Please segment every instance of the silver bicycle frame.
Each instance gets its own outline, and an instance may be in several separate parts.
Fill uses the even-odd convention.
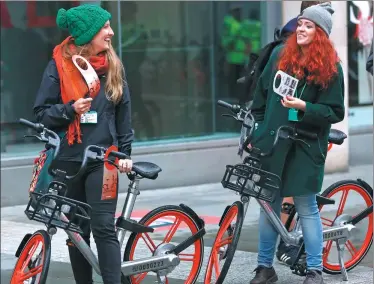
[[[284,225],[274,211],[269,203],[265,201],[254,198],[256,200],[275,229],[286,244],[295,246],[299,246],[302,242],[303,238],[300,221],[297,221],[294,228],[291,232],[288,232]],[[323,241],[335,241],[337,245],[338,249],[339,261],[344,282],[348,280],[348,276],[345,268],[343,258],[344,248],[345,242],[349,239],[352,234],[352,232],[355,228],[355,226],[351,224],[336,224],[338,225],[323,229]],[[241,194],[241,200],[244,205],[244,218],[245,216],[249,205],[250,197]]]
[[[178,256],[174,254],[168,254],[166,255],[149,257],[136,260],[123,262],[121,266],[122,273],[126,276],[140,274],[146,272],[164,270],[160,275],[161,276],[171,272],[180,262],[180,260]],[[98,259],[92,250],[83,239],[80,234],[66,230],[64,230],[70,239],[87,260],[98,275],[101,275]],[[135,180],[131,181],[128,187],[128,191],[121,215],[126,219],[130,218],[137,196],[140,192],[138,188],[140,178],[136,178]],[[117,227],[116,232],[121,248],[123,244],[126,233],[124,229]],[[65,214],[61,212],[60,217],[62,221],[69,222],[69,221]]]

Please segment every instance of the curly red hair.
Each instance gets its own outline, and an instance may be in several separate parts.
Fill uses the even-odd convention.
[[[286,41],[285,46],[280,55],[278,66],[279,69],[291,75],[292,74],[299,80],[306,76],[305,72],[307,69],[307,77],[306,79],[308,84],[313,83],[323,88],[326,88],[331,79],[338,73],[336,65],[340,60],[331,41],[323,30],[316,25],[316,32],[313,40],[308,47],[308,53],[303,54],[300,47],[297,43],[296,32],[293,33]]]

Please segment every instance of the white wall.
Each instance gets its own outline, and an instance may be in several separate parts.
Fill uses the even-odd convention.
[[[333,29],[330,37],[333,42],[341,60],[344,73],[345,89],[345,98],[346,112],[345,119],[341,122],[332,126],[332,128],[340,130],[348,134],[348,80],[347,41],[347,20],[346,16],[347,12],[347,1],[332,1],[332,6],[335,10],[333,17]],[[348,169],[349,161],[349,138],[347,138],[343,144],[339,146],[334,146],[328,153],[326,163],[326,172],[344,171]],[[301,1],[283,1],[283,7],[282,12],[283,20],[283,24],[285,24],[291,19],[299,14],[300,10]]]

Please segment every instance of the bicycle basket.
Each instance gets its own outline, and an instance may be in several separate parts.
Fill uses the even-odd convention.
[[[221,182],[224,188],[230,189],[244,195],[248,195],[257,199],[258,199],[273,203],[279,190],[280,190],[282,185],[281,180],[279,176],[261,169],[259,163],[254,162],[252,163],[244,163],[233,165],[227,165],[225,173],[223,178]]]
[[[43,194],[35,192],[30,192],[30,199],[25,212],[28,219],[43,223],[47,226],[54,226],[66,230],[82,234],[83,232],[80,227],[80,224],[84,221],[90,221],[91,208],[88,204],[55,194],[51,193]]]

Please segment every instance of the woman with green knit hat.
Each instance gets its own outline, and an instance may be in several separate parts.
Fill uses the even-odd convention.
[[[114,34],[110,26],[111,14],[97,5],[90,5],[86,4],[66,10],[62,9],[58,11],[56,20],[58,27],[69,30],[70,36],[53,49],[53,58],[46,67],[34,106],[34,111],[37,121],[49,128],[59,133],[63,133],[61,141],[60,152],[56,166],[59,169],[66,171],[68,175],[75,174],[80,167],[84,150],[89,145],[94,144],[104,147],[117,146],[119,151],[130,157],[133,138],[133,132],[131,126],[131,114],[129,90],[124,79],[124,69],[111,44],[111,40]],[[104,178],[108,170],[102,163],[92,162],[87,167],[86,171],[79,179],[67,182],[68,190],[67,197],[87,203],[92,207],[91,222],[81,225],[83,232],[82,238],[89,244],[91,229],[97,246],[99,262],[103,280],[105,284],[121,284],[121,260],[119,243],[115,233],[114,220],[118,194],[118,179],[116,171],[114,178],[114,190],[109,194],[103,191],[107,182]],[[91,266],[69,238],[67,242],[72,267],[76,283],[81,284],[93,283]],[[75,55],[79,55],[85,58],[95,70],[97,77],[95,88],[88,87],[86,81],[71,59]],[[131,158],[119,161],[120,172],[129,172],[132,167]]]

